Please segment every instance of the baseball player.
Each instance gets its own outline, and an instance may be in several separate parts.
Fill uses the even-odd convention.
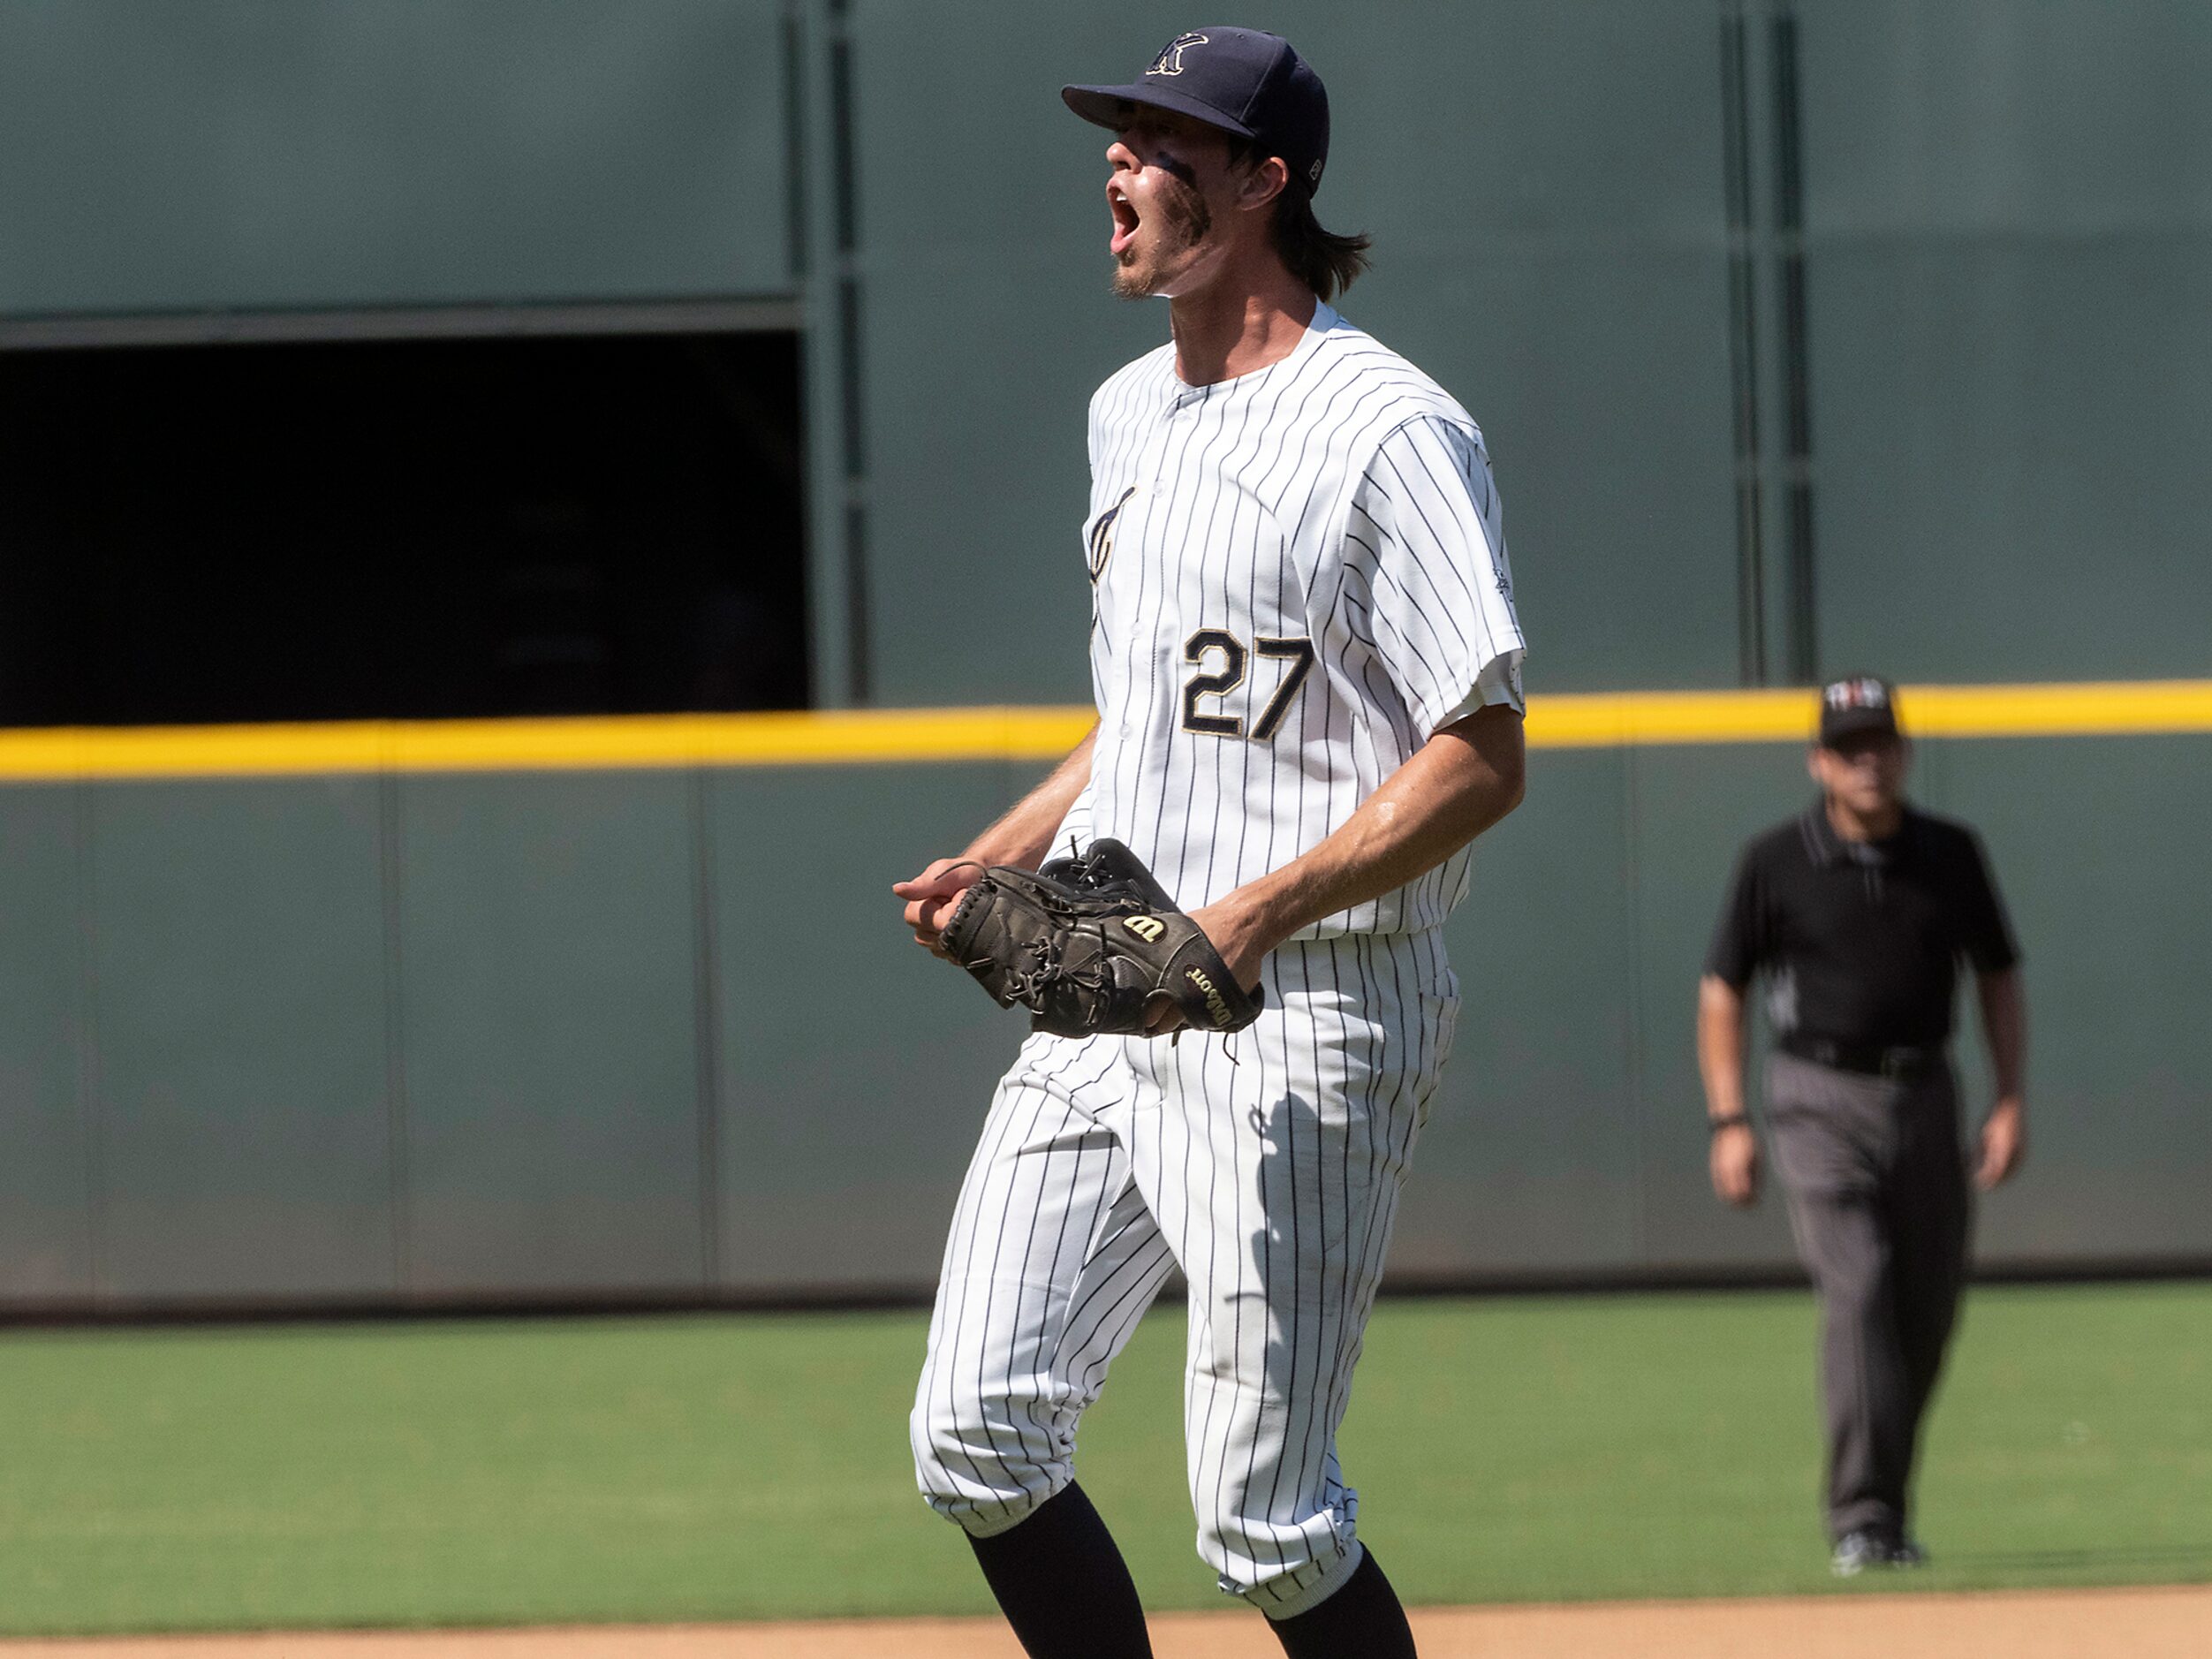
[[[1518,805],[1523,786],[1519,633],[1490,465],[1475,423],[1434,381],[1343,319],[1327,302],[1365,267],[1366,239],[1329,235],[1313,215],[1329,137],[1322,82],[1284,39],[1251,30],[1212,27],[1177,35],[1133,84],[1064,88],[1074,113],[1112,132],[1106,189],[1116,292],[1168,299],[1172,340],[1111,375],[1090,403],[1091,502],[1081,540],[1094,610],[1089,648],[1098,723],[1048,780],[963,852],[895,886],[918,941],[933,947],[980,865],[1024,867],[1102,837],[1125,843],[1201,926],[1241,985],[1264,990],[1264,1012],[1243,1034],[1029,1038],[998,1087],[955,1212],[911,1429],[920,1481],[929,1504],[965,1529],[992,1590],[1031,1655],[1148,1655],[1143,1614],[1115,1543],[1072,1477],[1079,1420],[1171,1268],[1189,1281],[1185,1430],[1199,1551],[1225,1589],[1260,1608],[1291,1655],[1412,1655],[1405,1612],[1355,1528],[1357,1504],[1334,1447],[1409,1159],[1449,1051],[1459,999],[1440,928],[1467,887],[1470,841]]]

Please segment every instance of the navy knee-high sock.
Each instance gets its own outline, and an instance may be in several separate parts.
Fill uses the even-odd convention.
[[[1290,1659],[1415,1659],[1415,1648],[1405,1614],[1389,1581],[1369,1551],[1346,1583],[1315,1607],[1289,1618],[1269,1623]]]
[[[1011,1528],[989,1538],[969,1538],[987,1581],[1025,1650],[1034,1659],[1152,1659],[1142,1610],[1126,1565],[1102,1520],[1079,1487],[1072,1483]]]

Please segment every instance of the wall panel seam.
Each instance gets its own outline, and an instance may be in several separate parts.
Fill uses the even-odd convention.
[[[411,1164],[404,1010],[404,942],[402,929],[404,867],[398,778],[388,774],[378,781],[379,881],[384,1009],[388,1197],[390,1208],[391,1254],[395,1288],[403,1292],[413,1290]]]
[[[720,1198],[721,1110],[724,1072],[719,1003],[720,969],[716,904],[715,818],[705,769],[694,768],[690,779],[690,824],[693,854],[694,1023],[697,1155],[702,1285],[711,1288],[720,1282],[723,1271],[723,1232]]]
[[[97,792],[87,785],[77,789],[72,820],[79,951],[77,1032],[78,1090],[85,1146],[85,1195],[90,1299],[96,1307],[105,1300],[110,1276],[104,1091],[99,1041],[100,1021],[97,888],[95,851]]]
[[[1624,754],[1621,825],[1628,936],[1623,1001],[1626,1017],[1626,1086],[1631,1126],[1629,1150],[1632,1162],[1632,1260],[1645,1266],[1653,1262],[1653,1247],[1648,1172],[1650,1167],[1651,1106],[1645,1059],[1648,1010],[1640,842],[1641,777],[1637,756],[1632,749]]]

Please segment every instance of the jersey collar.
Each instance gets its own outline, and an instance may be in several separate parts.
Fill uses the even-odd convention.
[[[1826,814],[1824,800],[1816,799],[1799,822],[1808,859],[1815,868],[1825,869],[1840,864],[1890,863],[1907,852],[1917,836],[1917,827],[1920,815],[1908,804],[1905,806],[1898,833],[1887,842],[1866,844],[1861,848],[1849,845],[1837,834]]]

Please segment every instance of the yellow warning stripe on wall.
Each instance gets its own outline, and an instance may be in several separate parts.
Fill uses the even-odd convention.
[[[1904,686],[1897,691],[1900,720],[1909,734],[1933,738],[2040,737],[2212,732],[2212,680],[1965,686]],[[1566,694],[1531,700],[1527,726],[1530,746],[1578,747],[1808,740],[1818,712],[1814,693],[1801,689],[1724,692]]]
[[[1089,712],[1071,708],[982,708],[946,709],[308,723],[194,727],[84,728],[0,731],[0,779],[145,778],[361,772],[521,771],[1042,759],[1066,754],[1090,728]]]
[[[395,772],[491,772],[1053,760],[1072,747],[1090,728],[1091,711],[1074,707],[979,707],[830,712],[0,731],[0,781],[45,782]],[[1898,703],[1906,729],[1920,736],[1950,738],[2042,737],[2212,732],[2212,680],[1900,687]],[[1532,748],[1806,741],[1814,726],[1814,694],[1794,689],[1694,693],[1559,693],[1532,698],[1526,731]]]

